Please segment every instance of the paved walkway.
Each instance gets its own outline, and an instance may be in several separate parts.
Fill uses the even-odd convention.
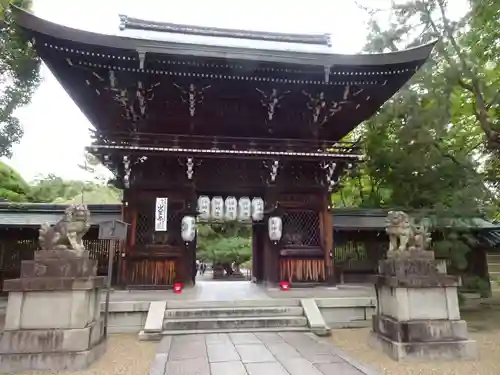
[[[316,339],[310,333],[288,332],[281,333],[242,333],[170,336],[165,336],[158,346],[158,353],[151,368],[150,375],[356,375],[375,374],[371,371],[366,372],[361,370],[337,353],[332,346]]]

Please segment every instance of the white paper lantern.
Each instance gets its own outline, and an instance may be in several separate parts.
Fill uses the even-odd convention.
[[[272,242],[279,242],[282,236],[282,221],[281,217],[274,216],[269,218],[268,225],[268,229],[269,237]]]
[[[238,202],[238,219],[241,221],[249,221],[251,217],[251,202],[249,197],[241,197]]]
[[[198,199],[198,206],[199,218],[205,220],[211,219],[210,218],[210,198],[207,196],[200,196]]]
[[[264,202],[262,198],[258,197],[254,197],[252,200],[251,204],[252,208],[252,220],[255,221],[259,221],[263,220],[264,216]]]
[[[196,219],[192,216],[184,216],[181,222],[181,235],[184,242],[192,242],[194,239],[196,235]]]
[[[238,202],[236,198],[232,196],[225,198],[225,204],[224,211],[225,219],[229,221],[236,220],[237,216]]]
[[[218,196],[212,198],[211,205],[211,217],[215,220],[223,220],[224,216],[224,201],[222,197]]]

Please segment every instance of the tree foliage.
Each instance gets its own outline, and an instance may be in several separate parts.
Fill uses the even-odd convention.
[[[31,187],[30,200],[34,202],[46,202],[64,204],[80,203],[91,204],[116,204],[121,203],[121,192],[114,187],[103,184],[90,181],[65,180],[54,175],[49,175],[38,178]]]
[[[197,255],[199,259],[213,263],[214,267],[220,266],[226,270],[226,273],[231,274],[233,270],[232,265],[234,262],[236,267],[250,260],[252,254],[251,241],[251,228],[247,225],[236,222],[230,222],[221,224],[216,223],[212,224],[202,224],[198,225],[197,236]]]
[[[0,161],[0,201],[19,202],[24,202],[28,200],[30,192],[30,187],[28,183],[12,168],[6,164]]]
[[[23,130],[19,121],[15,116],[15,111],[20,107],[29,103],[33,93],[39,82],[39,72],[40,60],[36,57],[33,46],[21,36],[22,31],[14,26],[9,7],[9,2],[19,7],[28,8],[32,5],[30,0],[0,0],[0,156],[10,156],[12,144],[19,142],[23,134]]]
[[[436,47],[430,59],[409,83],[381,108],[378,114],[363,124],[359,131],[364,143],[366,162],[345,180],[342,189],[332,197],[336,206],[360,206],[404,209],[408,211],[425,210],[437,226],[442,219],[453,217],[496,216],[498,211],[498,183],[500,175],[498,124],[499,106],[500,52],[499,35],[500,3],[492,0],[470,0],[470,9],[466,9],[457,17],[451,17],[453,2],[444,0],[409,0],[393,2],[390,11],[390,22],[383,25],[379,22],[382,10],[367,9],[371,15],[370,32],[365,48],[366,52],[389,52],[417,46],[437,39]],[[463,270],[467,265],[466,256],[476,241],[467,229],[441,228],[441,236],[433,245],[437,255],[451,259],[454,269]]]
[[[409,83],[398,92],[378,113],[361,127],[360,131],[364,144],[367,161],[347,178],[342,189],[332,197],[336,206],[396,207],[409,210],[426,208],[464,216],[492,214],[490,210],[496,203],[496,192],[490,188],[495,180],[495,168],[488,168],[488,164],[496,166],[498,158],[490,151],[496,147],[497,106],[499,69],[495,69],[498,63],[498,42],[494,43],[496,52],[487,46],[498,38],[498,3],[486,8],[483,1],[473,1],[468,13],[466,8],[459,19],[453,19],[448,15],[451,5],[444,0],[412,0],[403,2],[393,2],[389,24],[384,28],[379,21],[381,10],[369,9],[371,15],[370,32],[365,50],[369,52],[388,52],[416,46],[439,38],[432,57]]]
[[[4,163],[0,162],[0,200],[12,202],[51,203],[62,204],[82,203],[87,204],[120,204],[122,195],[121,191],[112,186],[93,181],[64,180],[52,174],[38,177],[35,181],[29,184],[15,170]]]

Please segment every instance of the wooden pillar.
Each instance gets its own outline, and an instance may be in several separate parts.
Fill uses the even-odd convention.
[[[279,260],[280,258],[280,244],[274,244],[269,240],[268,223],[269,218],[272,214],[269,215],[265,215],[263,228],[262,229],[263,264],[263,274],[265,282],[275,283],[279,282],[280,268]],[[276,207],[278,200],[278,187],[275,185],[269,185],[265,195],[265,211],[270,212]]]
[[[137,210],[130,201],[129,203],[126,199],[128,191],[126,190],[124,193],[124,201],[122,204],[122,220],[129,224],[128,236],[127,240],[123,243],[123,252],[125,256],[123,258],[120,253],[121,265],[121,276],[120,278],[122,285],[126,285],[128,281],[127,276],[127,270],[130,265],[127,259],[131,252],[135,244],[136,229],[137,221]]]
[[[280,256],[279,255],[279,245],[274,245],[270,240],[266,231],[264,238],[263,244],[264,256],[264,278],[265,282],[275,283],[279,282],[280,264],[279,263]]]
[[[252,277],[259,281],[259,271],[258,266],[259,262],[258,241],[258,233],[257,226],[254,222],[252,225]]]
[[[181,265],[178,270],[176,270],[177,279],[182,282],[186,286],[190,286],[194,285],[196,275],[194,266],[196,261],[195,257],[196,249],[196,239],[190,243],[184,246],[183,253],[180,255],[179,262],[176,262]]]
[[[332,215],[329,209],[330,205],[330,196],[328,192],[324,197],[322,211],[323,222],[322,227],[323,227],[324,249],[324,255],[326,270],[326,275],[328,283],[334,283],[334,264],[333,231],[333,224]]]
[[[258,283],[265,281],[265,248],[264,250],[265,237],[267,234],[266,227],[263,222],[261,223],[253,224],[252,241],[252,274],[255,278]]]
[[[186,285],[194,285],[196,277],[196,259],[197,237],[193,241],[187,245],[185,251],[181,256],[183,259],[183,271],[184,273],[182,282]],[[191,215],[196,216],[197,202],[197,196],[194,184],[191,183],[186,189],[184,197],[185,201],[185,208],[183,213],[179,218],[182,222],[183,215]],[[181,230],[181,224],[177,227]]]

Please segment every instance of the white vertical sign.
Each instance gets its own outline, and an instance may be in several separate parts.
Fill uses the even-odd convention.
[[[155,231],[167,231],[167,224],[168,202],[168,198],[156,198],[155,217]]]

